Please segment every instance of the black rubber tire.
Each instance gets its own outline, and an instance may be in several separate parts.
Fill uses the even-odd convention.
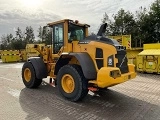
[[[25,62],[22,68],[22,78],[24,85],[28,88],[36,88],[42,83],[42,79],[38,79],[37,80],[36,75],[33,65],[29,62]],[[28,82],[26,81],[24,76],[24,72],[27,67],[31,72],[31,80]]]
[[[83,99],[88,93],[88,82],[85,78],[82,71],[80,66],[79,65],[75,65],[71,64],[73,65],[66,65],[61,68],[58,73],[57,78],[57,84],[59,92],[61,93],[63,97],[64,97],[70,101],[71,101],[75,102]],[[72,76],[74,80],[75,86],[75,88],[72,93],[67,93],[63,90],[61,82],[63,75],[66,75],[64,74],[68,74]]]

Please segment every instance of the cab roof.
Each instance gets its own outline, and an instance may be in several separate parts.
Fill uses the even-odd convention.
[[[70,22],[77,25],[81,26],[90,27],[90,25],[86,24],[84,24],[77,22],[79,20],[74,20],[76,21],[69,19],[64,19],[62,20],[61,20],[53,22],[47,24],[48,26],[52,26],[59,23]]]

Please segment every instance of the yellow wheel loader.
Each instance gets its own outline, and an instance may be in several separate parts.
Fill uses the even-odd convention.
[[[63,97],[71,101],[77,101],[81,100],[88,94],[88,90],[95,90],[107,88],[124,82],[128,80],[136,77],[135,66],[127,63],[126,52],[125,47],[120,45],[117,41],[109,38],[103,37],[107,24],[103,24],[98,31],[97,35],[88,35],[88,28],[91,27],[87,24],[82,24],[77,21],[66,19],[58,21],[47,24],[47,28],[48,27],[52,29],[52,46],[46,46],[42,48],[38,44],[33,47],[40,53],[40,57],[35,57],[29,58],[27,62],[23,64],[22,71],[22,78],[24,83],[27,88],[34,88],[38,87],[41,83],[43,78],[50,77],[50,83],[52,84],[54,79],[55,85]]]

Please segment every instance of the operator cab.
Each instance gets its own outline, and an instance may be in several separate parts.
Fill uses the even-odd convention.
[[[72,41],[77,40],[75,41],[80,41],[84,39],[85,39],[86,36],[88,36],[88,29],[89,25],[85,24],[80,24],[77,20],[75,21],[67,19],[65,19],[63,20],[51,23],[48,24],[49,27],[53,28],[52,37],[53,49],[53,53],[56,54],[58,53],[63,46],[67,46],[68,43],[72,43]],[[66,49],[68,48],[63,48]],[[65,50],[64,51],[65,53]]]

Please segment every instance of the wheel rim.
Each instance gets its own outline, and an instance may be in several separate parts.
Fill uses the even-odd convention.
[[[26,68],[24,71],[24,77],[27,82],[29,82],[31,79],[31,72],[29,68]]]
[[[61,82],[63,90],[67,93],[72,93],[73,92],[75,88],[75,84],[74,80],[72,76],[68,74],[67,74],[63,76],[62,79],[62,84]]]

